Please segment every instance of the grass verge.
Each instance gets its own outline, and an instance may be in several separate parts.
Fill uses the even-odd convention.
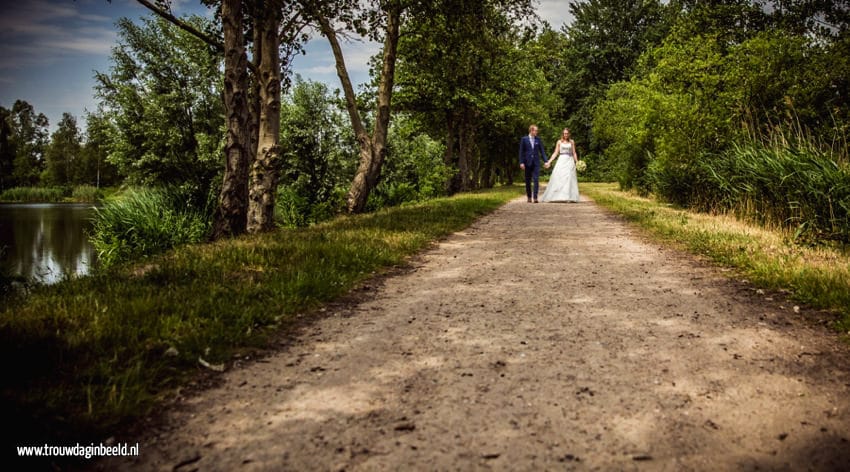
[[[356,283],[389,266],[398,264],[433,241],[465,227],[478,217],[490,212],[520,193],[517,186],[502,188],[383,210],[372,214],[340,217],[326,223],[302,229],[288,229],[209,244],[186,246],[146,260],[143,264],[115,266],[92,276],[34,289],[28,297],[0,310],[0,359],[5,374],[0,379],[5,427],[13,429],[19,443],[65,439],[80,440],[106,437],[121,423],[147,413],[158,400],[202,369],[200,359],[211,365],[224,364],[242,349],[265,346],[271,333],[278,333],[295,319],[297,313],[307,311],[350,290]]]
[[[752,283],[763,288],[790,291],[793,298],[815,308],[835,310],[843,316],[834,327],[843,332],[850,330],[850,254],[837,248],[801,246],[793,242],[793,234],[765,228],[741,221],[729,215],[714,215],[683,210],[653,199],[639,197],[632,193],[619,191],[616,184],[583,184],[582,191],[601,205],[627,218],[666,242],[704,256],[723,265],[735,268]]]

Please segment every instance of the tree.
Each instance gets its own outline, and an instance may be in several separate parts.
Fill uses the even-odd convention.
[[[218,39],[170,14],[170,0],[138,1],[161,17],[200,39],[225,55],[224,68],[225,83],[224,104],[227,121],[227,140],[225,144],[225,170],[213,230],[213,238],[238,234],[246,230],[255,232],[272,229],[276,194],[279,177],[279,116],[281,83],[287,84],[291,61],[307,37],[301,32],[307,25],[305,18],[290,0],[262,1],[204,1],[205,5],[218,5],[224,41]],[[253,39],[252,62],[247,61],[247,43]],[[250,188],[247,180],[250,170]]]
[[[52,133],[50,143],[45,154],[46,168],[42,183],[49,185],[57,185],[61,186],[79,183],[78,170],[81,163],[82,140],[75,117],[69,113],[63,113],[62,118],[58,124],[58,128]]]
[[[247,226],[248,172],[251,158],[250,117],[248,103],[248,80],[247,61],[242,28],[242,3],[238,0],[223,0],[221,13],[224,41],[224,85],[223,94],[226,128],[226,138],[224,150],[225,166],[218,206],[214,218],[212,233],[213,239],[242,234]]]
[[[279,168],[280,104],[281,89],[280,34],[281,13],[280,8],[260,2],[253,15],[254,21],[254,49],[253,53],[256,66],[254,119],[257,124],[256,144],[250,173],[249,204],[247,219],[247,231],[253,233],[274,228],[274,213],[276,194],[280,176]]]
[[[568,41],[559,62],[561,67],[557,74],[555,87],[562,100],[561,112],[557,118],[566,122],[581,145],[592,140],[591,117],[596,103],[603,98],[606,90],[611,84],[628,78],[638,57],[647,49],[661,42],[668,31],[677,7],[673,5],[665,8],[659,0],[585,0],[570,4],[570,12],[575,18],[572,23],[563,27],[562,31]]]
[[[119,182],[119,176],[117,168],[108,161],[108,149],[111,138],[116,134],[113,124],[103,115],[99,113],[88,113],[86,119],[87,126],[85,136],[85,141],[82,152],[82,162],[78,170],[78,180],[82,183],[98,187],[114,185]]]
[[[281,157],[282,161],[281,192],[284,200],[280,203],[284,224],[291,226],[301,226],[328,218],[344,207],[344,196],[355,170],[356,163],[350,157],[357,154],[357,145],[339,98],[331,94],[325,84],[302,80],[297,76],[294,85],[284,100],[281,113]]]
[[[112,68],[108,73],[96,72],[96,95],[100,100],[99,113],[110,120],[114,133],[107,145],[109,159],[130,182],[152,185],[190,185],[204,195],[220,171],[221,130],[223,123],[219,58],[208,46],[197,41],[188,33],[172,26],[163,19],[146,18],[138,25],[123,17],[118,22],[118,42],[111,55]],[[200,28],[210,26],[207,21],[199,17],[186,20]]]
[[[445,163],[458,170],[445,186],[448,193],[493,185],[496,172],[506,175],[508,182],[517,168],[515,150],[517,133],[532,122],[545,123],[554,103],[549,92],[550,86],[537,64],[537,60],[522,41],[533,32],[529,28],[519,27],[520,19],[533,15],[530,4],[524,1],[506,2],[486,1],[446,0],[434,4],[428,15],[417,15],[405,24],[399,48],[399,82],[397,100],[399,109],[415,113],[430,134],[445,143]]]
[[[370,20],[371,31],[373,40],[382,37],[384,45],[382,55],[376,102],[376,113],[374,127],[371,135],[365,126],[345,62],[339,40],[339,36],[332,23],[337,18],[347,21],[349,28],[357,29],[358,22],[354,18],[359,6],[357,1],[345,0],[335,3],[318,2],[311,0],[302,0],[301,5],[308,17],[317,23],[321,32],[328,40],[335,60],[337,74],[341,83],[352,127],[360,148],[359,164],[346,199],[349,212],[357,213],[365,211],[369,194],[377,183],[386,154],[387,136],[391,112],[391,103],[395,73],[396,54],[399,38],[399,30],[403,14],[410,5],[402,0],[392,0],[384,2],[374,2],[371,9],[363,10],[362,15]],[[360,32],[366,32],[361,26]]]
[[[11,109],[7,121],[10,130],[8,147],[14,152],[14,158],[12,166],[12,181],[14,186],[32,186],[38,184],[44,165],[44,153],[48,143],[48,118],[42,113],[36,114],[32,105],[22,100],[16,100]]]

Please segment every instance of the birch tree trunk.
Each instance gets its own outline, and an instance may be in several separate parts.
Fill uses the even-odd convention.
[[[255,157],[251,169],[247,229],[250,234],[274,229],[274,211],[276,194],[280,176],[279,167],[280,103],[281,85],[280,58],[279,54],[280,40],[279,36],[280,18],[279,12],[272,8],[263,8],[255,21],[256,48],[260,58],[257,73],[257,80],[259,87],[259,126]]]
[[[223,95],[226,118],[225,167],[218,207],[215,214],[212,235],[213,239],[242,234],[246,228],[248,200],[248,173],[250,165],[250,114],[248,104],[248,75],[247,60],[242,31],[242,0],[222,0],[222,18],[225,54],[224,67],[224,84]]]

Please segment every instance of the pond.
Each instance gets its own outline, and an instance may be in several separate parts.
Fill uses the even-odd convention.
[[[0,256],[0,264],[10,270],[12,274],[24,276],[33,281],[48,284],[57,282],[68,276],[87,275],[96,263],[96,253],[87,238],[87,232],[90,228],[94,209],[93,204],[0,204],[0,246],[3,250]]]

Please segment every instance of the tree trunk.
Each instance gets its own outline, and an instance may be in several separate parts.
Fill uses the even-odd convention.
[[[452,169],[457,168],[457,162],[455,158],[456,154],[455,150],[456,142],[455,126],[454,125],[455,120],[453,112],[449,111],[446,117],[446,148],[444,156],[444,161],[447,166]],[[446,181],[445,185],[446,193],[450,195],[456,194],[460,186],[459,177],[459,173],[453,173]]]
[[[464,192],[469,190],[469,180],[470,176],[469,161],[469,144],[467,141],[467,137],[462,125],[459,134],[459,156],[458,160],[459,176],[459,191]]]
[[[365,211],[370,192],[377,185],[386,152],[387,137],[390,120],[392,91],[394,82],[395,66],[399,35],[399,30],[401,14],[401,7],[397,1],[388,6],[386,32],[383,54],[383,62],[378,90],[376,122],[372,140],[368,143],[361,142],[360,162],[347,197],[348,212],[359,213]]]
[[[391,100],[394,78],[396,57],[402,8],[399,2],[392,2],[387,8],[387,17],[386,32],[383,53],[383,61],[377,99],[378,108],[373,136],[369,136],[364,126],[357,106],[355,93],[349,77],[340,45],[335,31],[326,17],[314,8],[312,12],[318,22],[322,32],[329,41],[334,57],[338,76],[342,86],[346,101],[346,105],[360,150],[360,160],[347,197],[348,212],[359,213],[365,210],[369,194],[377,183],[386,153],[386,143],[391,111]]]
[[[215,214],[212,235],[213,239],[241,234],[245,231],[247,218],[248,182],[248,172],[250,165],[250,115],[248,105],[248,83],[247,58],[243,43],[241,0],[223,0],[221,13],[225,46],[224,77],[224,88],[223,93],[227,130],[224,152],[225,156],[225,167],[218,207]]]
[[[255,34],[258,38],[259,62],[257,81],[259,85],[259,131],[255,157],[251,170],[251,178],[247,227],[248,232],[253,233],[274,229],[274,214],[275,200],[279,179],[280,94],[281,86],[281,78],[279,52],[279,31],[280,16],[274,8],[262,8],[255,22]]]

